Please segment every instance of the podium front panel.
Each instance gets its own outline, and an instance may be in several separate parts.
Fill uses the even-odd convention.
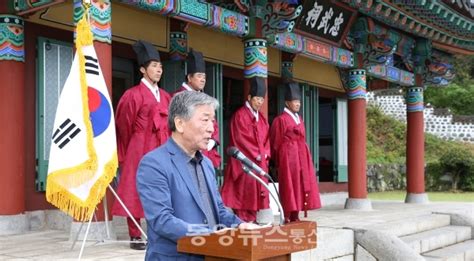
[[[211,234],[205,235],[188,236],[183,238],[178,241],[178,251],[181,252],[203,255],[210,258],[212,257],[225,258],[223,259],[205,259],[209,260],[264,260],[268,258],[282,257],[277,260],[287,260],[291,253],[316,248],[317,244],[317,236],[316,238],[317,227],[315,222],[305,221],[300,221],[278,226],[266,227],[252,230],[236,229],[225,229]]]

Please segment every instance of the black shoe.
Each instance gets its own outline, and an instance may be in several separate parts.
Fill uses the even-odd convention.
[[[142,241],[141,237],[132,237],[130,240],[130,248],[136,250],[145,250],[147,244],[143,241]]]

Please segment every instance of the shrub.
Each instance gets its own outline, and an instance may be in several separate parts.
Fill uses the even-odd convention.
[[[474,191],[474,175],[472,171],[471,170],[471,173],[472,174],[461,177],[461,189],[464,191]],[[471,169],[472,170],[472,166]]]
[[[465,190],[474,190],[474,157],[473,153],[466,149],[462,148],[450,148],[441,156],[439,161],[442,169],[445,174],[450,174],[452,178],[452,189],[455,190],[461,188]]]
[[[425,170],[426,176],[425,183],[427,190],[434,191],[444,191],[445,189],[445,185],[446,185],[441,179],[443,172],[441,165],[437,162],[428,162],[426,165]]]

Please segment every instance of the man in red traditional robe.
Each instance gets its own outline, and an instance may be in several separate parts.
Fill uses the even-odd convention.
[[[206,70],[204,58],[202,53],[191,49],[187,56],[186,62],[187,68],[186,82],[183,82],[181,86],[173,95],[183,91],[195,91],[202,92],[205,86],[206,82]],[[206,151],[202,151],[202,154],[206,156],[210,159],[213,164],[214,168],[219,169],[221,162],[221,157],[216,148],[220,145],[219,138],[219,132],[218,125],[217,121],[214,121],[214,131],[210,140]]]
[[[301,103],[301,93],[298,83],[287,83],[285,86],[285,107],[283,113],[274,119],[271,128],[270,135],[272,158],[276,165],[278,174],[280,200],[283,208],[286,222],[299,221],[299,211],[305,211],[305,217],[307,210],[316,209],[321,207],[320,197],[313,163],[309,149],[305,139],[305,128],[302,119],[298,114]]]
[[[133,45],[143,78],[139,84],[127,90],[121,98],[118,104],[116,112],[116,123],[120,176],[117,194],[128,209],[135,220],[140,224],[140,218],[144,218],[144,213],[136,188],[136,174],[139,163],[143,155],[166,142],[170,134],[167,124],[168,108],[170,100],[170,95],[165,91],[157,86],[162,74],[162,66],[158,52],[152,44],[143,41],[139,41]],[[144,250],[147,246],[141,242],[141,233],[139,229],[133,222],[133,221],[116,199],[112,209],[112,215],[127,216],[127,222],[131,241],[130,245],[131,249]]]
[[[264,171],[268,172],[268,165],[270,157],[269,130],[269,125],[266,118],[260,111],[263,104],[266,91],[266,86],[265,79],[258,77],[250,79],[251,83],[250,93],[244,106],[238,109],[231,118],[230,127],[230,137],[229,146],[235,146],[246,156],[257,163]],[[222,189],[222,197],[225,205],[233,209],[235,214],[244,221],[249,222],[256,222],[257,212],[259,210],[269,208],[269,203],[268,192],[265,187],[249,176],[243,171],[241,163],[237,160],[231,157],[225,169],[224,182]],[[266,178],[261,178],[266,182]]]

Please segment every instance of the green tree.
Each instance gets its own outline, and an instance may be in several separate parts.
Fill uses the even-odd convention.
[[[474,78],[474,56],[465,56],[459,55],[454,57],[456,58],[453,60],[453,64],[455,69],[456,76],[453,82],[462,85],[473,84]]]
[[[453,114],[460,115],[474,115],[474,81],[473,81],[467,85],[463,86],[456,83],[453,83],[446,87],[440,88],[434,87],[430,87],[426,90],[425,95],[425,102],[431,104],[437,108],[449,108]]]

